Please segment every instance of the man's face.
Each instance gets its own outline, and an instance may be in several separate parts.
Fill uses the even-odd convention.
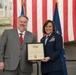
[[[22,32],[26,30],[27,30],[27,25],[28,21],[25,17],[22,17],[18,18],[18,21],[17,28]]]

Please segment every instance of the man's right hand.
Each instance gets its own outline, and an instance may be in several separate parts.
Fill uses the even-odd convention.
[[[3,70],[4,66],[4,62],[0,62],[0,70]]]

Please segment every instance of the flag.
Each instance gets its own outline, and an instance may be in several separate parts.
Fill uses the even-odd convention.
[[[26,0],[21,0],[21,15],[26,15]]]
[[[61,34],[62,35],[61,27],[59,15],[57,2],[56,4],[54,14],[53,19],[56,29],[57,33]],[[66,62],[65,57],[64,49],[62,49],[61,59],[62,61],[63,67],[63,71],[64,75],[68,75],[67,72]]]
[[[23,2],[22,4],[21,15],[24,15],[24,11]]]
[[[15,0],[13,0],[13,28],[16,28],[17,26],[17,1]]]
[[[45,21],[49,19],[52,20],[53,20],[53,16],[55,7],[56,0],[23,0],[24,6],[23,5],[24,10],[24,14],[25,12],[27,16],[29,19],[28,23],[28,27],[27,29],[37,35],[37,40],[40,41],[40,40],[43,36],[42,28]],[[60,19],[62,34],[64,43],[65,42],[72,41],[76,40],[76,16],[75,18],[76,14],[76,0],[58,0],[59,15]],[[17,23],[16,24],[17,20],[17,17],[21,15],[22,5],[22,0],[12,0],[13,2],[13,27],[16,27]]]

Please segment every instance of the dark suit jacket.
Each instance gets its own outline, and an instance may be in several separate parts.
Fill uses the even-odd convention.
[[[26,31],[24,38],[24,40],[22,46],[20,46],[19,37],[17,30],[18,29],[8,29],[10,30],[5,30],[3,33],[2,38],[1,36],[0,47],[0,62],[2,62],[3,61],[5,65],[4,69],[7,70],[15,70],[17,67],[20,61],[20,67],[23,72],[30,73],[32,72],[32,63],[30,62],[28,62],[27,57],[27,52],[26,45],[27,43],[31,43],[36,42],[36,36],[30,32],[28,31]]]
[[[41,40],[41,41],[44,45],[44,53],[45,57],[49,56],[50,58],[51,59],[47,62],[41,62],[41,72],[44,73],[50,72],[53,71],[62,70],[62,64],[60,56],[62,52],[62,50],[63,44],[61,35],[56,33],[52,33],[49,37],[45,46],[45,37],[46,39],[45,35]]]

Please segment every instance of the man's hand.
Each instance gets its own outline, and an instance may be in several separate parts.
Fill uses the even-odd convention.
[[[0,62],[0,70],[3,70],[4,66],[4,62]]]
[[[37,60],[32,60],[29,62],[35,63],[36,61]]]

